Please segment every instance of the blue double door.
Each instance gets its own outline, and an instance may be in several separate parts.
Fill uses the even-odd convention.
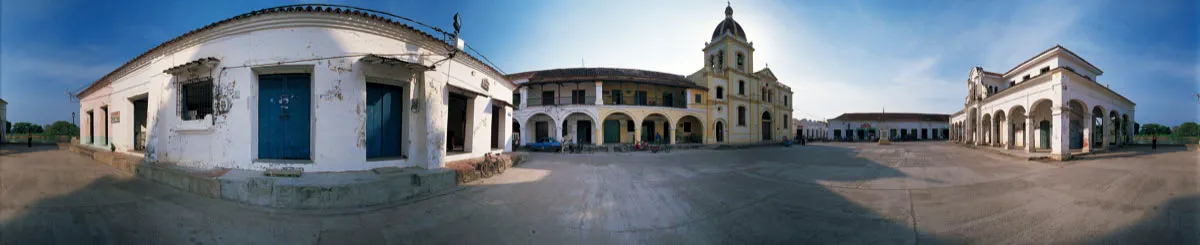
[[[367,83],[366,118],[366,158],[375,158],[403,157],[402,153],[403,125],[404,91],[402,87],[371,83]]]
[[[309,74],[274,74],[259,76],[258,159],[311,159],[311,79]]]

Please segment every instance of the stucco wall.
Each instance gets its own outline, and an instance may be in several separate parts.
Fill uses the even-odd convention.
[[[375,54],[428,65],[444,57],[446,51],[440,46],[409,31],[381,30],[368,25],[324,14],[299,13],[295,14],[259,16],[255,19],[214,28],[206,35],[198,36],[195,43],[153,59],[143,66],[111,83],[112,95],[105,99],[104,87],[83,97],[81,104],[81,113],[107,103],[121,115],[121,121],[112,124],[113,139],[118,151],[129,151],[133,145],[133,108],[130,99],[145,96],[149,101],[147,158],[197,167],[223,167],[261,170],[268,167],[297,166],[309,171],[348,171],[390,166],[438,168],[455,159],[481,156],[490,151],[492,99],[511,102],[513,88],[499,74],[465,62],[463,56],[438,64],[437,69],[427,71],[365,63],[358,60],[367,54]],[[282,163],[257,159],[258,76],[275,73],[307,73],[311,75],[311,160],[307,163]],[[406,101],[406,114],[403,145],[406,159],[367,160],[365,153],[365,89],[369,76],[371,81],[403,86],[411,99]],[[178,78],[164,70],[205,57],[214,57],[221,61],[209,74],[214,82],[214,115],[201,120],[183,122],[178,111]],[[469,118],[470,152],[447,157],[445,153],[446,107],[449,93],[448,84],[484,94],[474,97]],[[505,109],[501,130],[505,149],[511,149],[509,137],[511,109]],[[481,89],[484,78],[489,82],[489,90]],[[83,129],[82,137],[91,136]]]

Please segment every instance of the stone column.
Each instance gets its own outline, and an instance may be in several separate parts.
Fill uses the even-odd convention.
[[[528,87],[523,86],[519,88],[520,98],[521,96],[520,101],[514,102],[514,104],[518,105],[519,108],[525,108],[528,106],[526,102],[529,100],[528,89]]]
[[[1092,126],[1090,126],[1095,124],[1092,122],[1092,118],[1089,113],[1085,112],[1083,115],[1084,120],[1080,121],[1087,125],[1082,128],[1083,139],[1082,150],[1084,153],[1091,152],[1091,144],[1092,144],[1091,140],[1092,136],[1091,137]]]
[[[1102,116],[1104,117],[1102,128],[1102,136],[1103,134],[1101,148],[1107,150],[1109,147],[1109,143],[1112,136],[1112,125],[1111,118],[1106,116]]]
[[[1051,139],[1051,157],[1064,160],[1070,158],[1069,141],[1069,116],[1067,110],[1059,108],[1054,108],[1052,111],[1051,122],[1052,126]]]
[[[1031,115],[1025,118],[1025,131],[1024,129],[1026,145],[1025,146],[1025,150],[1030,153],[1034,152],[1035,147],[1034,138],[1034,132],[1037,130],[1034,130],[1033,117]]]
[[[593,143],[598,146],[603,144],[603,129],[600,127],[603,125],[602,121],[595,121],[594,119],[592,128],[593,130]]]
[[[634,134],[633,138],[634,143],[636,143],[644,141],[644,139],[642,139],[642,133],[641,135],[642,127],[641,122],[635,121]]]
[[[604,96],[603,87],[603,83],[600,81],[596,81],[595,84],[595,93],[594,104],[597,105],[603,105],[603,94]]]

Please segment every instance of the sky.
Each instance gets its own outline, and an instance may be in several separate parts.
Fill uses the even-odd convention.
[[[1063,45],[1106,72],[1096,79],[1136,103],[1135,121],[1171,125],[1200,119],[1200,16],[1200,4],[1193,0],[995,1],[766,1],[731,1],[735,17],[755,47],[754,70],[768,67],[795,92],[793,104],[796,118],[827,119],[849,112],[910,112],[951,114],[963,108],[968,72],[975,66],[1001,73],[1053,45]],[[123,2],[59,0],[15,1],[0,1],[0,97],[8,102],[8,121],[47,124],[59,120],[69,120],[79,105],[67,93],[76,92],[145,51],[186,32],[232,16],[267,7],[301,3],[345,4],[384,11],[448,29],[456,12],[463,18],[462,38],[506,73],[581,66],[631,68],[689,75],[704,66],[703,46],[724,16],[725,1],[622,1],[237,1],[133,1]]]

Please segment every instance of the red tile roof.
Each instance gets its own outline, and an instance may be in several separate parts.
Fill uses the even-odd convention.
[[[159,51],[164,50],[174,44],[179,43],[189,38],[217,27],[246,20],[255,17],[274,14],[297,13],[321,13],[335,15],[341,15],[349,17],[360,17],[373,21],[380,25],[384,25],[401,28],[418,33],[426,38],[436,40],[450,48],[455,47],[446,40],[441,39],[402,22],[406,21],[427,27],[437,32],[446,33],[440,29],[403,17],[396,16],[385,12],[349,6],[325,4],[297,4],[266,8],[253,11],[215,22],[209,24],[203,27],[195,29],[161,44],[130,60],[77,93],[76,96],[81,96],[98,86],[109,83],[114,78],[122,75],[137,64],[147,62],[149,58],[156,56]],[[492,66],[466,52],[461,53],[468,58],[481,64],[497,74],[505,74]],[[510,81],[506,81],[511,85],[517,86]],[[397,18],[391,18],[387,15],[395,16]]]
[[[655,84],[667,86],[701,89],[708,89],[687,79],[683,76],[674,74],[652,71],[618,68],[564,68],[562,69],[556,69],[524,72],[506,75],[506,79],[515,80],[529,79],[521,85],[532,84],[565,82],[580,81],[623,81],[639,83]]]
[[[933,114],[911,113],[846,113],[830,120],[849,121],[879,121],[883,120],[890,121],[918,121],[941,122],[948,122],[950,116],[946,114]]]

